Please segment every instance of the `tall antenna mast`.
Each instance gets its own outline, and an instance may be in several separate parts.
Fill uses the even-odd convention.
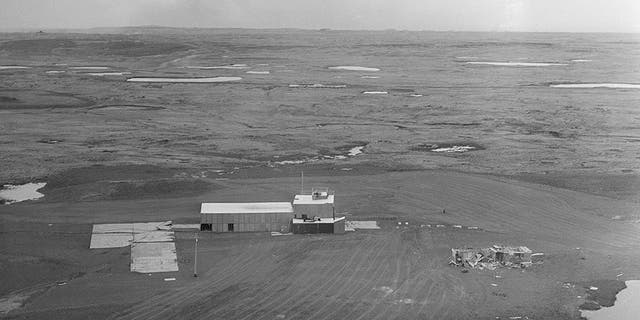
[[[302,170],[301,173],[301,195],[304,194],[304,175]]]

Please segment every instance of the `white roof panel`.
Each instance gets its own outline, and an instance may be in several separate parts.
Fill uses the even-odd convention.
[[[295,195],[295,197],[293,203],[294,205],[299,204],[333,204],[334,202],[334,195],[330,195],[325,199],[317,199],[313,200],[312,195]]]
[[[345,219],[345,217],[339,217],[337,218],[321,218],[318,220],[306,220],[297,218],[293,218],[292,221],[293,224],[314,224],[323,223],[321,224],[328,223],[334,223]]]
[[[201,214],[213,214],[236,213],[293,213],[292,203],[286,202],[254,202],[252,203],[202,203],[201,208]]]

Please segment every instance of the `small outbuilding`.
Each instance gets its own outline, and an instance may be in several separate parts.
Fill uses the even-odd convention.
[[[346,217],[341,217],[339,218],[324,218],[306,219],[302,219],[296,218],[292,219],[292,232],[295,234],[313,234],[324,233],[341,234],[345,233],[345,225]]]
[[[201,224],[200,228],[202,231],[225,232],[289,232],[290,222],[294,215],[292,204],[289,202],[257,202],[253,203],[202,203],[201,208]]]

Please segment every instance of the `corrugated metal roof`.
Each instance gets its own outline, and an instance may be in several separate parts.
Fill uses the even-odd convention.
[[[325,204],[330,203],[330,204],[334,203],[334,195],[328,195],[328,197],[324,199],[317,199],[313,200],[312,195],[296,195],[293,202],[294,205],[299,204]]]
[[[286,202],[254,202],[252,203],[202,203],[201,208],[201,214],[213,214],[236,213],[293,213],[292,203]]]

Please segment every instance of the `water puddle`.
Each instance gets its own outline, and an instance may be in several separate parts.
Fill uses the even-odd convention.
[[[348,155],[349,156],[355,156],[364,152],[361,150],[363,150],[365,146],[358,146],[349,150]]]
[[[270,74],[270,71],[248,71],[245,73],[250,74]]]
[[[231,70],[238,69],[247,69],[249,65],[243,64],[231,64],[233,65],[213,66],[187,66],[184,68],[193,69],[201,69],[205,70],[210,69],[227,69]]]
[[[435,152],[449,152],[447,153],[456,152],[466,152],[475,149],[475,147],[471,146],[463,145],[465,146],[459,146],[445,147],[433,149],[430,151]]]
[[[334,70],[356,71],[375,72],[380,71],[380,69],[379,68],[375,68],[358,66],[332,66],[334,67],[329,67],[329,69]]]
[[[414,97],[421,97],[424,95],[420,94],[412,94],[409,96]]]
[[[4,314],[4,315],[8,314],[12,310],[20,308],[27,299],[29,298],[30,294],[28,293],[21,294],[16,294],[1,298],[0,299],[0,314]]]
[[[7,65],[5,66],[0,66],[0,70],[4,70],[19,69],[29,69],[32,67],[22,66],[17,66]]]
[[[130,82],[144,82],[167,83],[215,83],[224,82],[237,81],[243,79],[240,77],[218,77],[196,78],[145,78],[142,77],[138,78],[130,78],[125,81]]]
[[[619,292],[616,296],[616,301],[612,307],[605,307],[595,311],[585,310],[581,310],[581,315],[589,320],[629,320],[638,319],[638,314],[640,314],[640,280],[631,280],[625,282],[627,288]]]
[[[549,87],[556,88],[603,88],[626,89],[640,89],[640,84],[620,83],[575,83],[571,84],[553,84]]]
[[[97,76],[121,76],[131,74],[130,72],[102,72],[100,73],[87,73],[88,75]]]
[[[571,62],[590,62],[594,60],[586,59],[572,59]]]
[[[504,66],[512,66],[533,67],[556,66],[564,66],[568,64],[560,63],[552,63],[530,62],[496,62],[474,61],[469,61],[471,62],[466,62],[466,64],[477,65],[481,65]]]
[[[341,88],[345,88],[348,86],[344,85],[334,85],[316,84],[291,84],[290,83],[289,88],[334,88],[332,89]]]
[[[74,67],[69,67],[69,69],[78,70],[106,70],[110,69],[110,67],[100,66],[78,66]]]
[[[34,200],[40,198],[45,195],[36,191],[42,188],[47,184],[45,183],[28,183],[21,185],[9,185],[11,184],[4,185],[4,188],[0,190],[0,201],[6,204],[10,204],[23,201],[30,200]]]
[[[57,74],[66,73],[66,71],[60,70],[51,70],[49,71],[44,72],[47,74]]]
[[[377,76],[362,76],[359,78],[366,79],[377,79],[381,77]]]
[[[473,143],[431,143],[421,144],[408,148],[413,151],[426,151],[440,153],[461,153],[471,151],[481,150],[485,148],[477,144]]]
[[[389,93],[386,91],[364,91],[363,94],[380,95],[385,95]]]
[[[276,161],[272,164],[279,165],[292,165],[308,163],[324,160],[343,160],[349,157],[353,157],[363,153],[364,145],[362,146],[358,146],[350,148],[345,154],[329,155],[321,155],[312,157],[308,157],[300,159]]]

